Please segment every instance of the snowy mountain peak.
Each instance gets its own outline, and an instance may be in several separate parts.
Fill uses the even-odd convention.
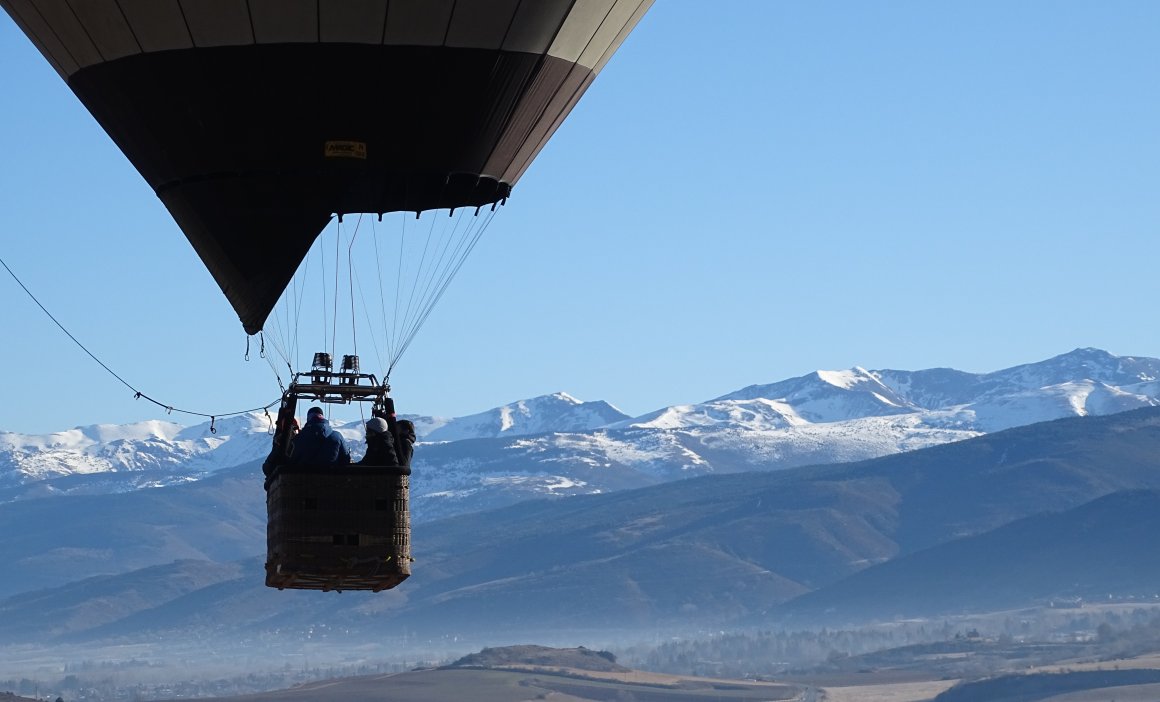
[[[753,385],[703,404],[673,408],[638,418],[632,426],[683,427],[693,432],[704,427],[706,416],[723,416],[722,402],[764,399],[777,404],[781,419],[817,424],[908,414],[923,416],[926,425],[992,431],[1061,417],[1111,413],[1160,403],[1157,391],[1160,387],[1160,359],[1120,357],[1096,348],[1080,348],[1045,360],[988,373],[970,373],[947,368],[913,371],[852,369],[820,372],[767,385]]]
[[[815,372],[816,377],[821,381],[839,388],[846,389],[852,389],[867,382],[878,383],[877,379],[871,376],[865,369],[856,366],[848,370],[834,371],[819,370]]]
[[[709,403],[724,401],[765,399],[783,404],[795,415],[808,422],[823,423],[869,416],[884,416],[914,411],[913,405],[880,380],[875,374],[860,367],[841,371],[817,371],[808,375],[766,385],[753,385],[715,399]]]
[[[584,402],[564,392],[558,392],[512,403],[477,414],[451,420],[422,437],[426,441],[453,441],[471,438],[490,438],[551,432],[585,431],[623,420],[629,417],[605,401]]]
[[[1078,348],[1040,363],[1017,367],[1025,369],[1038,366],[1058,372],[1078,374],[1086,373],[1091,379],[1120,384],[1130,380],[1141,382],[1156,380],[1160,371],[1160,366],[1155,359],[1128,357],[1119,357],[1100,349],[1088,347]]]
[[[925,409],[944,409],[967,404],[975,404],[1068,384],[1084,383],[1090,381],[1120,388],[1151,382],[1160,377],[1160,360],[1143,357],[1119,357],[1099,349],[1079,348],[1070,352],[1034,363],[1024,364],[993,372],[977,374],[943,368],[918,371],[883,370],[874,372],[882,381],[916,406]]]

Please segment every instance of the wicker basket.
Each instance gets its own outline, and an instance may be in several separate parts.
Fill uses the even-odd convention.
[[[280,466],[272,476],[267,494],[268,528],[266,583],[268,587],[332,591],[353,590],[379,591],[395,587],[410,575],[409,467],[339,466]]]

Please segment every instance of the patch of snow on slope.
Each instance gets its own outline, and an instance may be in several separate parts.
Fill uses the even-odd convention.
[[[855,461],[956,441],[979,435],[977,431],[927,424],[923,415],[913,413],[882,417],[870,417],[840,422],[813,424],[793,428],[760,432],[736,430],[708,433],[698,438],[704,453],[712,458],[727,452],[737,463],[736,469],[771,468],[785,468],[805,465]]]
[[[742,427],[753,430],[801,426],[810,423],[798,415],[794,408],[783,402],[761,398],[751,400],[724,400],[695,405],[680,405],[666,408],[638,418],[614,424],[609,428],[620,428],[624,427],[666,429],[724,427]]]
[[[1157,401],[1153,398],[1116,389],[1089,380],[1080,382],[1070,382],[986,399],[966,406],[974,412],[976,419],[976,428],[981,431],[989,432],[1072,416],[1085,416],[1091,414],[1103,414],[1156,405]]]
[[[515,421],[513,418],[513,407],[509,405],[499,409],[500,418],[499,427],[500,432],[508,431],[515,426]],[[528,414],[526,407],[520,402],[517,407],[524,416]]]
[[[669,432],[601,432],[594,435],[594,446],[600,450],[612,464],[626,467],[638,473],[656,478],[668,479],[687,472],[707,472],[712,469],[709,463],[682,443],[680,434]]]
[[[1155,393],[1138,393],[1133,390],[1134,386],[1121,387],[1119,388],[1099,383],[1092,390],[1085,398],[1085,409],[1088,414],[1103,415],[1115,413],[1148,406],[1159,406],[1160,402],[1155,397]]]
[[[819,379],[826,383],[842,389],[851,389],[866,382],[867,378],[866,371],[860,367],[856,367],[851,369],[834,371],[819,370],[815,373]]]

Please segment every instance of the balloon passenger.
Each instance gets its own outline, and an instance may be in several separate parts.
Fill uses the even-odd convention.
[[[290,417],[288,424],[284,426],[281,418],[276,427],[271,451],[263,463],[262,468],[265,479],[264,487],[268,490],[274,470],[278,466],[284,463],[289,455],[293,440],[298,434],[300,430],[300,425],[297,418]]]
[[[331,427],[322,409],[316,406],[308,411],[306,424],[293,439],[288,463],[300,465],[345,465],[351,462],[349,451],[342,435]]]
[[[398,458],[398,465],[409,468],[411,463],[414,449],[413,446],[416,440],[415,428],[413,422],[405,420],[397,420],[394,434],[395,444],[395,451]]]
[[[387,421],[379,417],[374,417],[366,423],[366,438],[367,450],[363,458],[359,461],[359,465],[376,466],[395,466],[400,465],[395,448],[395,442]]]

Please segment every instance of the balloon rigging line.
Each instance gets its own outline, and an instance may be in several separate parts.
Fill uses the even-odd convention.
[[[419,297],[420,303],[419,311],[425,306],[424,300],[429,300],[428,294],[432,289],[432,285],[437,280],[441,280],[447,269],[442,268],[449,249],[458,231],[466,209],[463,209],[443,241],[437,242],[436,248],[438,253],[438,257],[427,273],[426,280],[423,291]],[[444,238],[441,233],[440,238]]]
[[[437,213],[432,213],[431,222],[424,245],[423,251],[417,266],[415,279],[417,282],[425,264],[429,247],[437,219]],[[417,284],[411,288],[407,304],[404,310],[403,320],[401,326],[401,332],[405,332],[408,326],[416,290],[418,286]]]
[[[280,391],[284,394],[286,389],[279,372],[275,365],[274,360],[270,354],[267,354],[263,352],[260,356],[265,359],[273,372],[278,383]],[[292,374],[293,368],[287,364],[290,368]],[[258,332],[261,334],[264,336],[264,332]],[[276,343],[274,348],[277,348]]]
[[[364,216],[360,214],[348,246],[348,279],[351,310],[351,333],[353,353],[358,356],[357,327],[355,323],[356,317],[354,290],[354,285],[355,271],[353,263],[353,256],[352,251]],[[359,372],[356,367],[355,372]]]
[[[392,356],[389,370],[393,368],[409,345],[409,340],[415,336],[429,313],[430,306],[437,300],[429,295],[435,280],[441,280],[452,266],[441,269],[446,259],[446,254],[459,228],[463,212],[453,227],[444,227],[435,241],[434,252],[432,250],[432,242],[436,221],[434,217],[424,247],[424,263],[428,254],[438,252],[438,256],[432,255],[430,267],[424,271],[421,264],[415,275],[415,281],[409,303],[404,315],[401,329],[398,338],[400,345]],[[414,294],[422,288],[416,304]]]
[[[427,306],[425,311],[402,345],[387,371],[385,378],[389,378],[394,366],[413,341],[418,331],[423,325],[430,314],[447,289],[451,281],[456,275],[494,218],[495,210],[491,210],[485,217],[483,224],[477,228],[461,257],[445,278],[437,293]]]
[[[375,219],[371,219],[372,237],[372,241],[374,245],[375,253],[375,259],[378,282],[378,288],[380,300],[379,310],[383,329],[385,334],[387,328],[385,296],[383,289],[382,260],[379,248],[377,229],[375,225]],[[382,354],[378,348],[377,339],[377,335],[372,334],[372,339],[375,343],[376,351],[378,358],[380,367],[384,366]],[[364,309],[367,314],[369,323],[370,310],[366,305],[364,297]],[[385,341],[389,345],[390,340],[389,338]]]
[[[279,313],[271,317],[279,343],[274,345],[293,375],[301,339],[297,331],[300,327],[302,310],[312,259],[319,258],[323,305],[324,347],[330,347],[332,359],[336,357],[342,276],[347,275],[350,298],[351,340],[358,355],[359,304],[381,369],[387,367],[385,381],[413,342],[495,216],[497,210],[493,208],[482,217],[463,208],[457,213],[449,211],[446,220],[441,220],[438,212],[424,213],[431,217],[417,265],[408,253],[420,253],[418,245],[407,247],[407,217],[402,214],[392,314],[388,312],[386,301],[386,260],[390,250],[380,245],[374,220],[370,220],[372,245],[359,245],[358,238],[365,213],[360,214],[347,243],[346,271],[340,264],[344,232],[341,221],[335,223],[335,251],[333,281],[326,267],[326,252],[329,242],[319,239],[304,261],[303,269],[293,277]],[[378,287],[379,309],[377,315],[368,302],[367,282],[356,264],[366,259],[353,251],[357,244],[373,256]],[[385,348],[381,347],[375,329],[375,316],[381,319]],[[332,284],[333,298],[327,298]]]
[[[83,351],[107,372],[126,387],[135,393],[134,399],[144,399],[164,409],[170,414],[175,412],[190,415],[210,418],[210,433],[216,433],[215,423],[217,418],[241,415],[268,409],[280,402],[280,398],[264,406],[245,410],[211,414],[182,409],[161,402],[145,394],[126,381],[95,355],[68,330],[37,298],[12,270],[1,257],[0,262],[9,274],[32,300],[45,314],[55,324]]]
[[[458,267],[470,252],[473,245],[468,245],[465,252],[464,247],[470,239],[472,235],[472,227],[478,225],[478,220],[474,220],[465,228],[463,238],[457,241],[454,250],[450,259],[451,263],[440,275],[435,289],[440,291],[445,289],[450,279],[454,274],[452,268],[457,271]],[[437,301],[439,296],[443,293],[439,292],[433,300]],[[459,222],[457,222],[456,227],[458,229]],[[450,238],[447,244],[450,245]],[[461,211],[461,219],[463,214]]]
[[[373,322],[371,318],[370,307],[366,302],[366,296],[362,286],[361,279],[357,277],[357,271],[352,271],[353,275],[353,279],[357,282],[359,295],[362,302],[364,314],[366,318],[368,329],[373,329]],[[375,353],[379,363],[379,368],[385,365],[381,350],[378,345],[377,335],[372,332],[370,335],[371,341],[375,349]],[[354,314],[352,308],[352,315]]]
[[[281,337],[282,331],[288,324],[288,312],[289,304],[288,299],[284,295],[272,310],[271,315],[263,326],[263,333],[268,327],[271,334],[271,342],[279,356],[285,359],[286,355],[283,347],[285,340]]]
[[[291,311],[293,303],[301,304],[297,297],[297,276],[290,281],[290,295],[283,295],[280,305],[275,308],[273,316],[267,320],[268,326],[274,327],[270,330],[274,348],[293,373],[293,365],[291,361],[291,355],[295,352],[289,330],[292,328],[297,329],[296,325],[291,326]]]
[[[290,294],[286,299],[286,314],[285,325],[283,329],[286,353],[284,359],[292,369],[297,362],[299,352],[298,341],[298,334],[302,305],[304,297],[305,286],[299,286],[298,276],[294,276],[291,280]],[[306,256],[304,270],[308,272],[310,264],[310,257]]]
[[[449,234],[446,230],[441,230],[435,239],[434,251],[432,251],[432,258],[433,262],[428,269],[423,272],[422,276],[416,275],[415,291],[423,288],[418,297],[418,306],[414,308],[408,308],[407,322],[412,321],[412,315],[417,314],[417,310],[422,309],[429,290],[431,281],[436,275],[443,260],[443,254],[446,250],[446,246],[442,241],[445,237],[449,241],[454,234],[453,228]],[[431,233],[427,243],[431,242],[431,236],[434,232],[436,222],[433,217]]]
[[[406,232],[407,217],[404,215],[402,219],[398,260],[398,270],[396,278],[396,291],[394,303],[394,311],[392,319],[392,328],[393,332],[390,338],[391,342],[391,348],[388,352],[392,360],[393,366],[393,359],[397,358],[395,340],[398,339],[398,322],[399,302],[401,295],[401,285],[404,255],[403,257]]]
[[[301,328],[301,316],[307,288],[306,282],[308,278],[313,251],[317,248],[320,252],[320,256],[324,259],[323,247],[320,242],[317,247],[312,245],[308,253],[302,273],[301,280],[301,285],[299,285],[299,276],[295,275],[292,279],[297,300],[295,316],[290,339],[287,343],[292,344],[293,354],[293,363],[287,358],[287,363],[293,367],[301,367],[299,332]]]
[[[415,292],[422,284],[423,289],[418,298],[418,306],[410,306],[404,319],[403,330],[407,338],[413,338],[429,314],[438,297],[431,294],[432,289],[437,291],[443,286],[442,282],[453,268],[457,269],[455,257],[470,234],[470,224],[465,231],[464,237],[455,247],[455,253],[445,267],[445,261],[448,261],[447,254],[459,230],[460,225],[466,212],[466,207],[460,213],[453,226],[445,228],[441,231],[435,246],[438,256],[424,274],[416,274]],[[396,357],[392,359],[392,367],[398,359],[408,344],[405,344]],[[435,224],[434,219],[427,243],[429,248]],[[453,210],[448,216],[453,216]]]
[[[462,254],[457,254],[458,258],[454,266],[444,278],[441,286],[424,313],[420,326],[430,314],[449,286],[452,280],[457,274],[490,224],[494,216],[494,212],[488,214],[482,225],[477,227],[477,231],[471,238]],[[468,242],[466,237],[461,243]]]
[[[341,248],[342,230],[341,217],[336,228],[337,234],[335,242],[335,253],[334,266],[335,270],[334,281],[334,297],[333,301],[334,311],[331,336],[330,351],[331,359],[335,358],[337,341],[338,303],[338,296],[340,273],[339,257]]]
[[[326,290],[325,247],[320,241],[318,249],[320,260],[320,287],[322,294],[322,346],[325,350],[325,341],[327,336],[329,325],[327,314]]]
[[[289,365],[289,349],[291,342],[285,331],[290,328],[290,310],[293,299],[293,292],[290,296],[283,296],[280,307],[276,308],[273,320],[272,338],[275,349],[284,361]]]
[[[409,346],[427,319],[470,254],[494,218],[496,210],[492,210],[485,218],[481,226],[476,220],[473,224],[479,225],[462,254],[457,254],[458,259],[453,268],[445,275],[436,295],[432,298],[422,316],[405,341],[398,355],[400,357]],[[464,242],[469,238],[465,237]]]

